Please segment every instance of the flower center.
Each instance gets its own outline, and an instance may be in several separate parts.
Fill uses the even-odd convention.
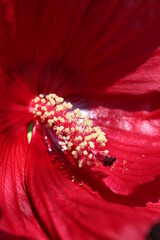
[[[102,162],[104,166],[111,166],[116,159],[108,156],[108,151],[106,147],[107,140],[104,132],[98,126],[93,126],[91,121],[86,117],[82,118],[82,115],[80,109],[73,110],[71,102],[65,102],[63,98],[59,97],[55,94],[43,95],[45,94],[41,94],[31,101],[30,109],[34,116],[35,120],[39,122],[49,128],[51,128],[55,136],[56,140],[60,147],[62,151],[67,151],[78,164],[80,168],[84,165],[88,165],[93,166],[98,164],[98,162]]]

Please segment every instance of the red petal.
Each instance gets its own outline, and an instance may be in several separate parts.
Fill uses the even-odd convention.
[[[22,235],[24,240],[27,236],[30,240],[35,235],[37,240],[43,236],[45,240],[45,236],[42,231],[38,223],[35,218],[26,192],[24,178],[24,171],[25,159],[27,148],[27,143],[26,130],[24,133],[24,129],[19,128],[18,130],[9,129],[5,131],[5,134],[0,133],[0,174],[1,178],[0,191],[0,239],[9,239],[9,237],[16,239],[22,239],[21,237]]]
[[[116,163],[108,170],[106,172],[109,177],[106,177],[105,182],[115,193],[127,194],[133,191],[137,185],[154,180],[156,176],[160,175],[160,145],[159,141],[160,133],[160,110],[153,110],[157,104],[154,98],[151,98],[151,101],[137,101],[133,101],[133,104],[124,102],[120,97],[119,103],[114,105],[114,99],[106,99],[109,108],[103,107],[98,107],[91,111],[90,110],[90,115],[94,123],[102,128],[106,133],[108,140],[108,148],[110,155],[116,157],[117,159]],[[153,111],[148,112],[148,108]],[[144,110],[140,110],[143,106]]]
[[[76,182],[72,182],[57,166],[56,162],[52,161],[48,153],[40,135],[37,131],[31,143],[26,162],[26,182],[27,188],[32,204],[43,227],[49,238],[72,239],[111,239],[118,240],[122,239],[126,240],[131,239],[143,239],[145,235],[149,232],[149,228],[157,218],[156,215],[160,215],[155,212],[151,212],[144,208],[134,208],[108,202],[103,200],[98,193],[93,191],[90,187],[84,184],[80,185]]]
[[[76,84],[74,91],[74,93],[86,93],[101,94],[104,92],[114,94],[118,92],[130,94],[148,93],[149,92],[158,91],[160,84],[157,80],[160,72],[159,61],[159,54],[160,34],[158,30],[160,22],[160,3],[157,1],[150,2],[146,1],[130,2],[126,1],[122,2],[112,1],[109,3],[108,1],[104,2],[99,1],[99,3],[95,2],[89,10],[87,16],[84,20],[85,26],[83,25],[80,32],[77,37],[78,44],[72,45],[72,50],[69,56],[71,61],[75,58],[78,68],[82,75]]]
[[[1,239],[9,240],[13,239],[11,240],[27,240],[29,239],[23,236],[16,236],[12,234],[9,234],[5,232],[0,230],[0,235]]]
[[[59,2],[55,1],[29,1],[22,2],[20,1],[14,1],[12,8],[10,1],[1,1],[2,17],[5,47],[3,48],[6,53],[5,60],[5,64],[15,66],[22,74],[24,70],[28,73],[28,77],[25,77],[28,82],[36,82],[39,86],[39,91],[54,91],[59,95],[70,93],[86,93],[101,94],[105,92],[115,93],[120,92],[134,94],[145,93],[157,91],[160,86],[157,80],[159,75],[159,48],[160,31],[158,31],[160,23],[160,1],[126,1],[122,2],[114,1],[63,1]],[[10,2],[8,9],[6,2]],[[11,29],[13,33],[10,35]],[[16,27],[16,32],[13,31]],[[30,72],[32,68],[32,75]]]

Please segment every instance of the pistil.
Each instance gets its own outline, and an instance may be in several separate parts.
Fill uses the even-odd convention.
[[[45,94],[40,94],[36,97],[31,102],[30,108],[34,116],[34,119],[47,127],[52,129],[58,143],[62,150],[68,152],[77,163],[80,168],[86,165],[92,166],[97,165],[99,161],[105,166],[111,166],[116,159],[108,156],[109,152],[106,147],[107,139],[104,132],[97,126],[93,126],[91,120],[87,117],[82,118],[82,114],[79,108],[73,110],[73,106],[70,102],[66,102],[63,98],[59,97],[55,94],[43,95]]]

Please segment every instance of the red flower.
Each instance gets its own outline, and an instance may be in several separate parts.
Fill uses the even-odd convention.
[[[159,108],[160,90],[159,78],[160,70],[159,64],[160,38],[159,26],[160,22],[160,1],[90,1],[84,0],[70,1],[36,0],[16,1],[0,0],[0,32],[1,36],[0,49],[1,63],[0,82],[1,86],[0,99],[0,167],[1,182],[0,187],[0,239],[74,239],[78,240],[85,239],[139,240],[147,237],[153,225],[160,221],[159,205],[160,155],[160,112]],[[27,138],[28,129],[31,122],[35,123],[33,115],[29,110],[31,102],[38,94],[48,94],[55,93],[72,103],[74,107],[79,107],[83,113],[89,116],[94,126],[99,126],[108,139],[107,145],[110,155],[118,160],[111,166],[79,167],[59,149],[57,143],[46,127],[47,134],[42,131],[41,125],[35,126],[30,144]],[[44,137],[45,133],[49,136],[53,154],[48,153]]]

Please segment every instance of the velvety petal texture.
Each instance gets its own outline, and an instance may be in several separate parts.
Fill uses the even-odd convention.
[[[14,235],[17,236],[29,237],[29,239],[33,239],[34,234],[38,235],[36,239],[40,239],[44,235],[35,218],[32,211],[26,191],[25,187],[24,178],[24,165],[25,155],[27,147],[26,135],[20,131],[18,135],[14,132],[1,135],[1,153],[0,174],[1,174],[0,197],[0,207],[1,211],[0,222],[0,228],[3,232],[0,232],[0,238],[3,239],[9,239],[9,235],[7,238],[7,234],[10,234],[10,239],[14,238]]]
[[[43,222],[43,227],[48,237],[55,239],[119,239],[117,240],[126,239],[145,239],[146,233],[149,229],[148,226],[159,218],[159,214],[153,211],[146,210],[148,209],[128,207],[122,205],[110,203],[100,198],[99,193],[93,191],[90,186],[87,185],[76,180],[76,173],[74,176],[75,181],[73,181],[73,177],[71,174],[71,180],[61,168],[61,164],[57,164],[54,158],[51,162],[51,158],[47,152],[40,134],[36,133],[30,145],[26,160],[26,182],[28,194],[30,195],[31,202],[38,216],[38,219]]]
[[[32,66],[32,75],[36,66],[39,70],[34,81],[38,81],[39,91],[54,91],[59,95],[71,93],[95,94],[114,93],[120,92],[128,94],[139,94],[151,92],[157,92],[159,88],[159,83],[158,79],[159,73],[159,54],[160,34],[158,29],[160,22],[160,4],[158,0],[144,1],[119,1],[115,0],[107,1],[94,1],[90,0],[74,1],[68,1],[61,0],[58,2],[50,0],[45,1],[29,0],[22,3],[20,0],[8,1],[1,1],[1,8],[2,16],[5,14],[5,21],[2,17],[3,30],[3,52],[6,57],[7,66],[13,67],[20,71],[25,71]],[[32,82],[31,77],[27,81]]]
[[[154,224],[160,223],[160,169],[159,165],[160,161],[160,84],[159,80],[160,70],[159,64],[160,56],[160,2],[156,0],[143,1],[93,0],[60,1],[48,0],[0,0],[0,138],[0,239],[59,239],[70,240],[75,239],[138,240],[150,239],[154,234],[149,234]],[[29,111],[30,101],[40,93],[46,94],[51,93],[64,97],[82,110],[83,115],[87,114],[95,126],[99,126],[106,134],[109,154],[117,159],[111,168],[100,165],[97,167],[80,169],[69,163],[65,154],[57,149],[57,145],[53,143],[54,155],[48,153],[44,138],[44,130],[38,124],[34,124],[31,142],[28,142],[27,135],[29,124],[34,121],[33,115]]]
[[[28,115],[27,108],[28,101],[27,96],[30,96],[25,88],[25,86],[22,82],[19,86],[17,81],[12,84],[8,85],[6,79],[6,84],[1,93],[0,106],[0,174],[1,178],[0,185],[0,239],[36,239],[44,238],[45,240],[45,235],[42,230],[33,213],[26,190],[24,177],[25,161],[28,148],[27,133],[27,126],[30,120],[30,115]],[[36,233],[36,238],[34,236]]]
[[[159,143],[160,133],[160,112],[157,108],[159,101],[159,96],[153,98],[153,96],[146,98],[137,100],[136,98],[131,100],[126,106],[126,101],[123,97],[118,99],[110,98],[109,97],[105,108],[103,100],[99,101],[101,106],[95,106],[94,109],[89,111],[91,119],[93,120],[94,124],[99,126],[106,132],[108,140],[108,149],[111,156],[115,156],[117,160],[113,167],[110,168],[108,174],[110,176],[105,179],[105,183],[116,193],[127,194],[133,191],[137,185],[154,180],[156,176],[160,175],[160,170],[159,166],[160,158],[160,147]],[[90,100],[88,100],[88,104],[90,104]],[[138,102],[139,106],[137,107]]]

